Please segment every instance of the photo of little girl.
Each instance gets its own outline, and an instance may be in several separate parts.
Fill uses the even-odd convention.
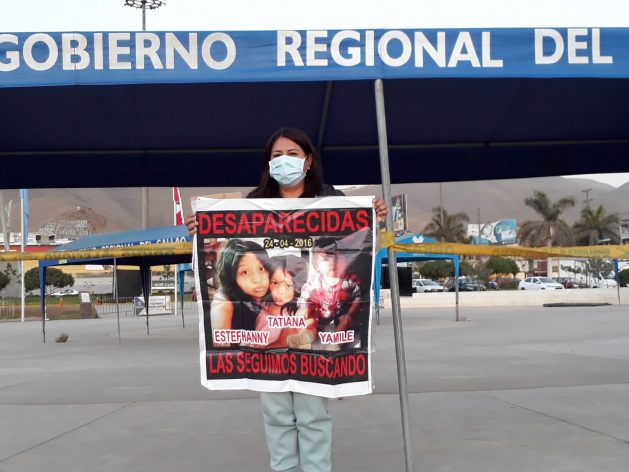
[[[269,349],[285,348],[289,347],[288,340],[291,336],[301,331],[300,327],[270,327],[268,317],[291,316],[302,316],[297,314],[298,306],[297,302],[301,293],[302,288],[306,282],[308,274],[308,264],[304,259],[292,254],[271,257],[268,262],[269,282],[269,294],[265,297],[263,307],[257,318],[256,331],[269,331],[269,343],[265,346],[251,346]]]
[[[269,290],[268,254],[260,245],[253,241],[237,239],[230,239],[221,250],[217,265],[218,278],[220,287],[216,292],[210,306],[210,323],[212,331],[222,329],[232,329],[255,330],[257,317],[263,307],[262,302]],[[224,347],[224,345],[214,345],[214,347]]]
[[[315,240],[311,256],[312,270],[307,283],[303,288],[299,302],[300,309],[305,311],[307,319],[316,321],[314,328],[302,334],[310,336],[311,349],[316,350],[335,350],[351,348],[360,346],[359,317],[359,312],[365,304],[358,274],[349,268],[356,265],[359,252],[343,250],[341,246],[342,238],[322,237]],[[355,330],[354,337],[355,341],[348,345],[338,344],[322,344],[315,334],[322,332],[337,332]]]

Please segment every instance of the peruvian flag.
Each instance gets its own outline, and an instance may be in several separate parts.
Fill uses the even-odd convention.
[[[184,225],[184,219],[181,201],[180,191],[179,187],[172,187],[173,193],[174,225]]]

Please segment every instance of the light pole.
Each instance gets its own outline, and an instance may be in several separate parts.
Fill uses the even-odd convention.
[[[146,31],[146,9],[154,10],[164,5],[164,1],[160,0],[124,0],[125,6],[141,9],[142,11],[142,31]],[[142,187],[142,228],[144,229],[148,228],[149,222],[149,187]]]
[[[443,197],[442,184],[443,183],[439,182],[439,198],[440,198],[439,202],[440,218],[440,226],[442,233],[441,241],[444,242],[443,231],[444,220],[443,207]]]
[[[584,193],[585,193],[585,200],[582,202],[586,204],[586,208],[590,209],[590,202],[594,199],[589,198],[589,193],[594,189],[590,188],[588,188],[581,191]]]

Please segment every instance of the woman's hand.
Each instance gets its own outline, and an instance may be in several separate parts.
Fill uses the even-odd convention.
[[[373,202],[373,206],[376,213],[376,222],[379,224],[384,221],[388,212],[387,206],[384,200],[379,198],[374,198]]]
[[[191,214],[186,217],[185,224],[189,232],[190,236],[194,236],[194,235],[197,231],[198,222],[196,220],[196,214]]]

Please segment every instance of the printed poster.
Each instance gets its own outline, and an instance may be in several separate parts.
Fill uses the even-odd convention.
[[[513,244],[517,244],[517,223],[515,219],[504,219],[480,225],[481,224],[468,224],[468,228],[467,235],[471,237],[473,244],[496,245]]]
[[[203,385],[212,390],[245,389],[270,392],[292,391],[332,398],[372,393],[370,348],[371,339],[372,287],[375,247],[373,197],[329,197],[317,199],[220,199],[198,198],[192,202],[199,223],[194,243],[194,260],[200,324],[201,380]]]

